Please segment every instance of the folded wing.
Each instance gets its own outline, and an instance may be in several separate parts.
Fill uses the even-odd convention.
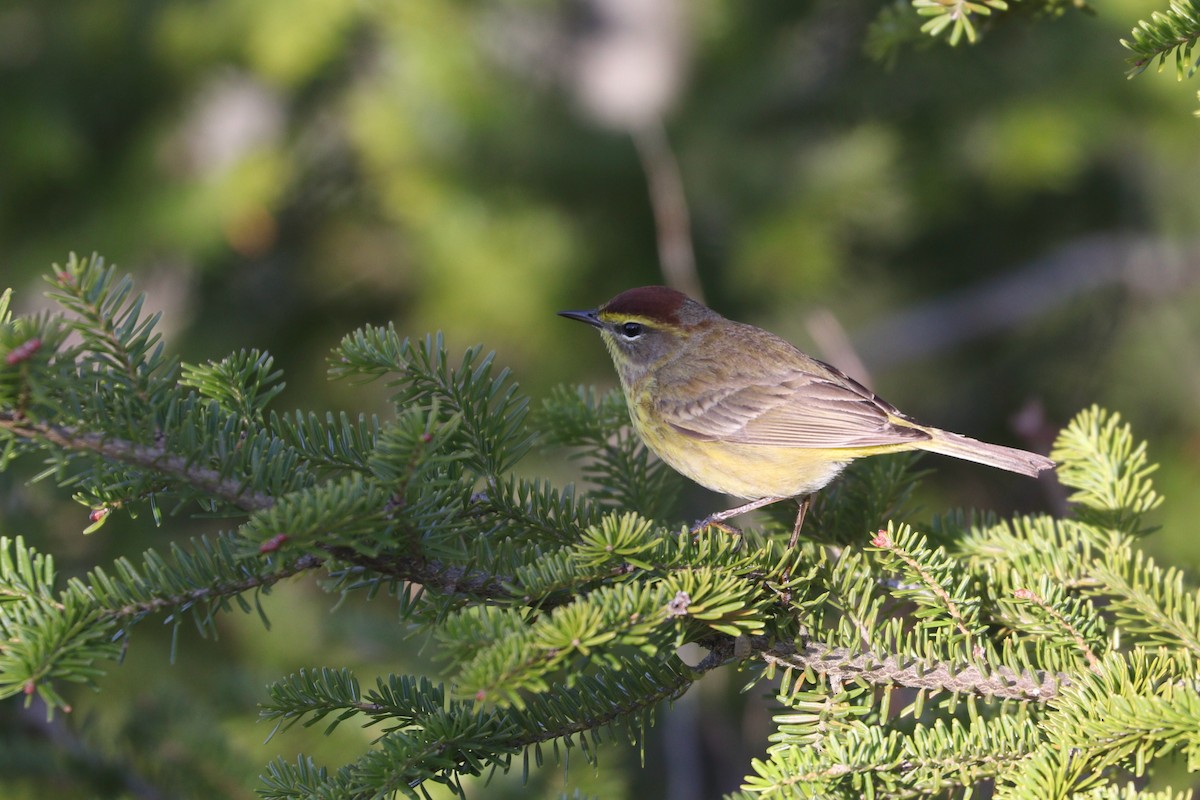
[[[687,403],[660,403],[660,410],[666,420],[679,431],[696,438],[765,446],[828,449],[886,446],[931,439],[930,434],[918,426],[905,424],[907,420],[898,410],[834,367],[812,360],[813,369],[791,368],[753,380],[735,370],[723,376],[723,388],[702,395]]]

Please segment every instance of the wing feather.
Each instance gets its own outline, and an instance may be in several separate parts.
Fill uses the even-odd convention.
[[[687,403],[658,402],[660,412],[675,429],[696,438],[765,446],[830,449],[885,446],[931,438],[923,429],[896,422],[906,419],[898,410],[840,371],[821,362],[805,357],[812,369],[791,364],[773,374],[753,379],[735,365],[724,365],[720,389],[700,394]],[[693,380],[693,387],[705,381]]]

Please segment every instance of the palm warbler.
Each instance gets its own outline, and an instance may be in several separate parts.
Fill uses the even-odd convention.
[[[711,515],[698,525],[718,524],[734,516],[788,498],[801,499],[793,539],[799,532],[809,496],[833,480],[846,465],[858,457],[912,450],[931,451],[1034,477],[1055,464],[1039,454],[987,443],[916,422],[837,369],[807,355],[779,337],[754,326],[731,321],[681,293],[663,286],[629,289],[595,310],[558,312],[563,316],[596,326],[615,364],[634,428],[648,447],[671,467],[708,489],[750,500],[747,504]]]

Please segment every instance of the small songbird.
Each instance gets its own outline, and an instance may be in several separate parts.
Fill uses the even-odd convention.
[[[799,498],[800,508],[793,534],[795,543],[811,495],[832,481],[848,463],[859,457],[913,450],[930,451],[1030,476],[1052,468],[1055,463],[1039,454],[983,442],[916,422],[836,368],[811,357],[767,330],[730,320],[677,291],[659,285],[626,290],[595,310],[558,312],[563,316],[597,327],[616,367],[635,430],[649,449],[677,471],[708,489],[750,500],[746,504],[711,515],[698,525],[718,524],[737,515],[788,498]]]

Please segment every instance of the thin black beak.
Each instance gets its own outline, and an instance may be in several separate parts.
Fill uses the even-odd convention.
[[[587,310],[585,311],[563,311],[557,312],[559,316],[583,322],[596,327],[603,327],[603,323],[599,320],[597,310]]]

